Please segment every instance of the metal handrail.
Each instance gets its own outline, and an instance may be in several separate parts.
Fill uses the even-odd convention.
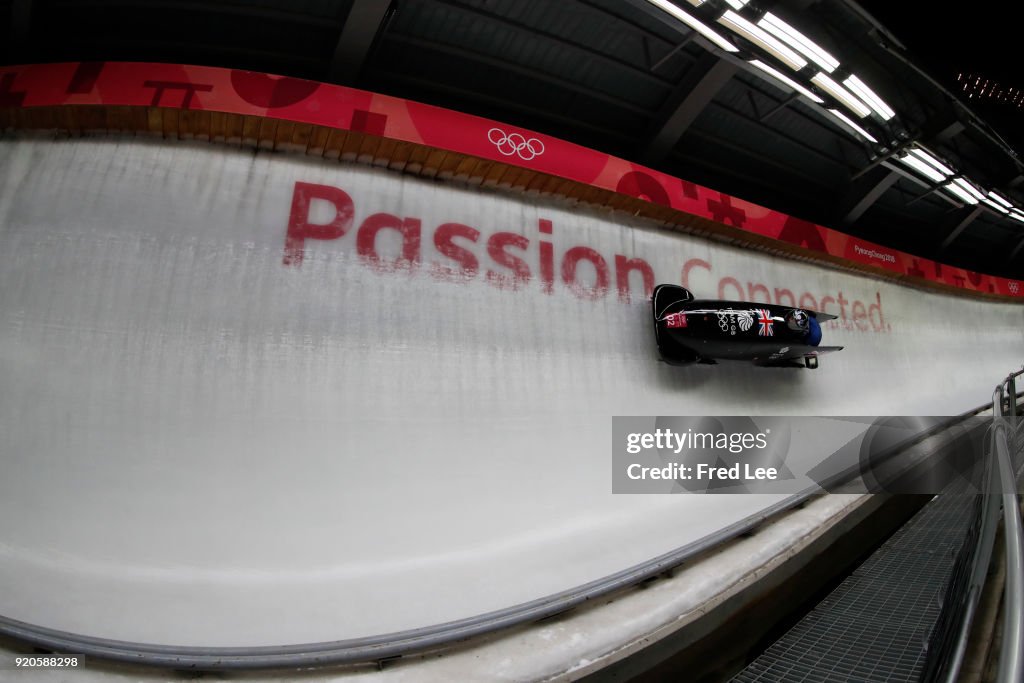
[[[983,493],[997,490],[998,482],[998,474],[995,468],[991,466],[991,459],[987,457],[980,485],[982,494],[976,521],[977,535],[971,558],[971,565],[966,587],[967,593],[962,604],[963,613],[959,616],[960,623],[953,640],[953,645],[946,661],[937,663],[937,668],[944,673],[940,680],[944,683],[956,683],[959,679],[960,670],[966,655],[969,636],[987,578],[999,522],[1001,501],[997,496]],[[994,436],[990,431],[987,437],[990,443]],[[993,452],[990,445],[988,452]]]
[[[1006,377],[994,390],[992,396],[992,424],[987,436],[988,441],[981,483],[982,498],[975,522],[977,533],[971,553],[969,576],[965,588],[967,593],[960,605],[959,625],[947,655],[939,655],[937,667],[942,673],[932,680],[955,683],[966,655],[968,640],[987,577],[997,534],[1001,507],[1005,539],[1006,578],[1004,585],[1004,629],[996,683],[1021,683],[1024,679],[1024,541],[1017,488],[1017,480],[1012,455],[1016,455],[1020,444],[1017,401],[1016,379],[1024,374],[1023,369]]]
[[[1016,443],[1016,431],[1010,429],[1003,414],[1004,397],[1008,394],[1011,398],[1008,407],[1009,416],[1013,419],[1017,415],[1015,378],[1024,374],[1023,370],[1008,376],[993,392],[993,455],[997,469],[1003,507],[1006,565],[1006,576],[1004,588],[1004,627],[997,678],[998,683],[1018,683],[1024,680],[1024,532],[1021,521],[1016,479],[1011,457],[1010,442]]]

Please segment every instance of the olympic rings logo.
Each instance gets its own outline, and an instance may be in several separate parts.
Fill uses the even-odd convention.
[[[499,128],[491,128],[488,133],[488,138],[501,154],[505,156],[518,155],[523,161],[529,161],[544,153],[545,148],[542,142],[535,138],[526,138],[519,133],[507,134]]]

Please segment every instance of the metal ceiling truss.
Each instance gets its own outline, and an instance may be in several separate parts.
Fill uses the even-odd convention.
[[[355,84],[372,47],[383,28],[392,4],[391,0],[353,0],[351,7],[337,41],[327,74],[327,81],[349,85]]]
[[[715,54],[707,52],[673,91],[667,99],[658,114],[654,131],[648,136],[648,140],[640,156],[641,161],[653,165],[662,160],[683,136],[687,130],[719,91],[732,77],[739,68],[732,63],[718,58]]]

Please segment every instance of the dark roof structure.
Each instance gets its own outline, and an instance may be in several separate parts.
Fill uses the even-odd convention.
[[[1007,141],[908,57],[901,43],[854,1],[833,0],[391,0],[0,0],[1,59],[7,64],[67,61],[155,61],[242,68],[353,86],[504,121],[600,150],[792,215],[910,253],[989,274],[1024,279],[1024,211],[1024,168]],[[819,62],[797,46],[803,38],[828,54]]]

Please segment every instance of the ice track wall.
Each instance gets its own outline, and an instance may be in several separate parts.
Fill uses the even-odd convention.
[[[428,626],[522,603],[597,579],[684,545],[779,499],[753,496],[611,496],[610,416],[626,414],[954,414],[987,401],[993,381],[1024,358],[1021,307],[932,294],[646,227],[625,217],[543,200],[454,187],[367,168],[210,146],[107,140],[6,139],[0,143],[0,582],[0,616],[104,638],[182,645],[274,645],[354,638]],[[825,330],[825,343],[847,346],[815,371],[763,369],[739,364],[677,369],[657,362],[646,292],[653,282],[684,282],[700,296],[794,301],[844,316]]]

